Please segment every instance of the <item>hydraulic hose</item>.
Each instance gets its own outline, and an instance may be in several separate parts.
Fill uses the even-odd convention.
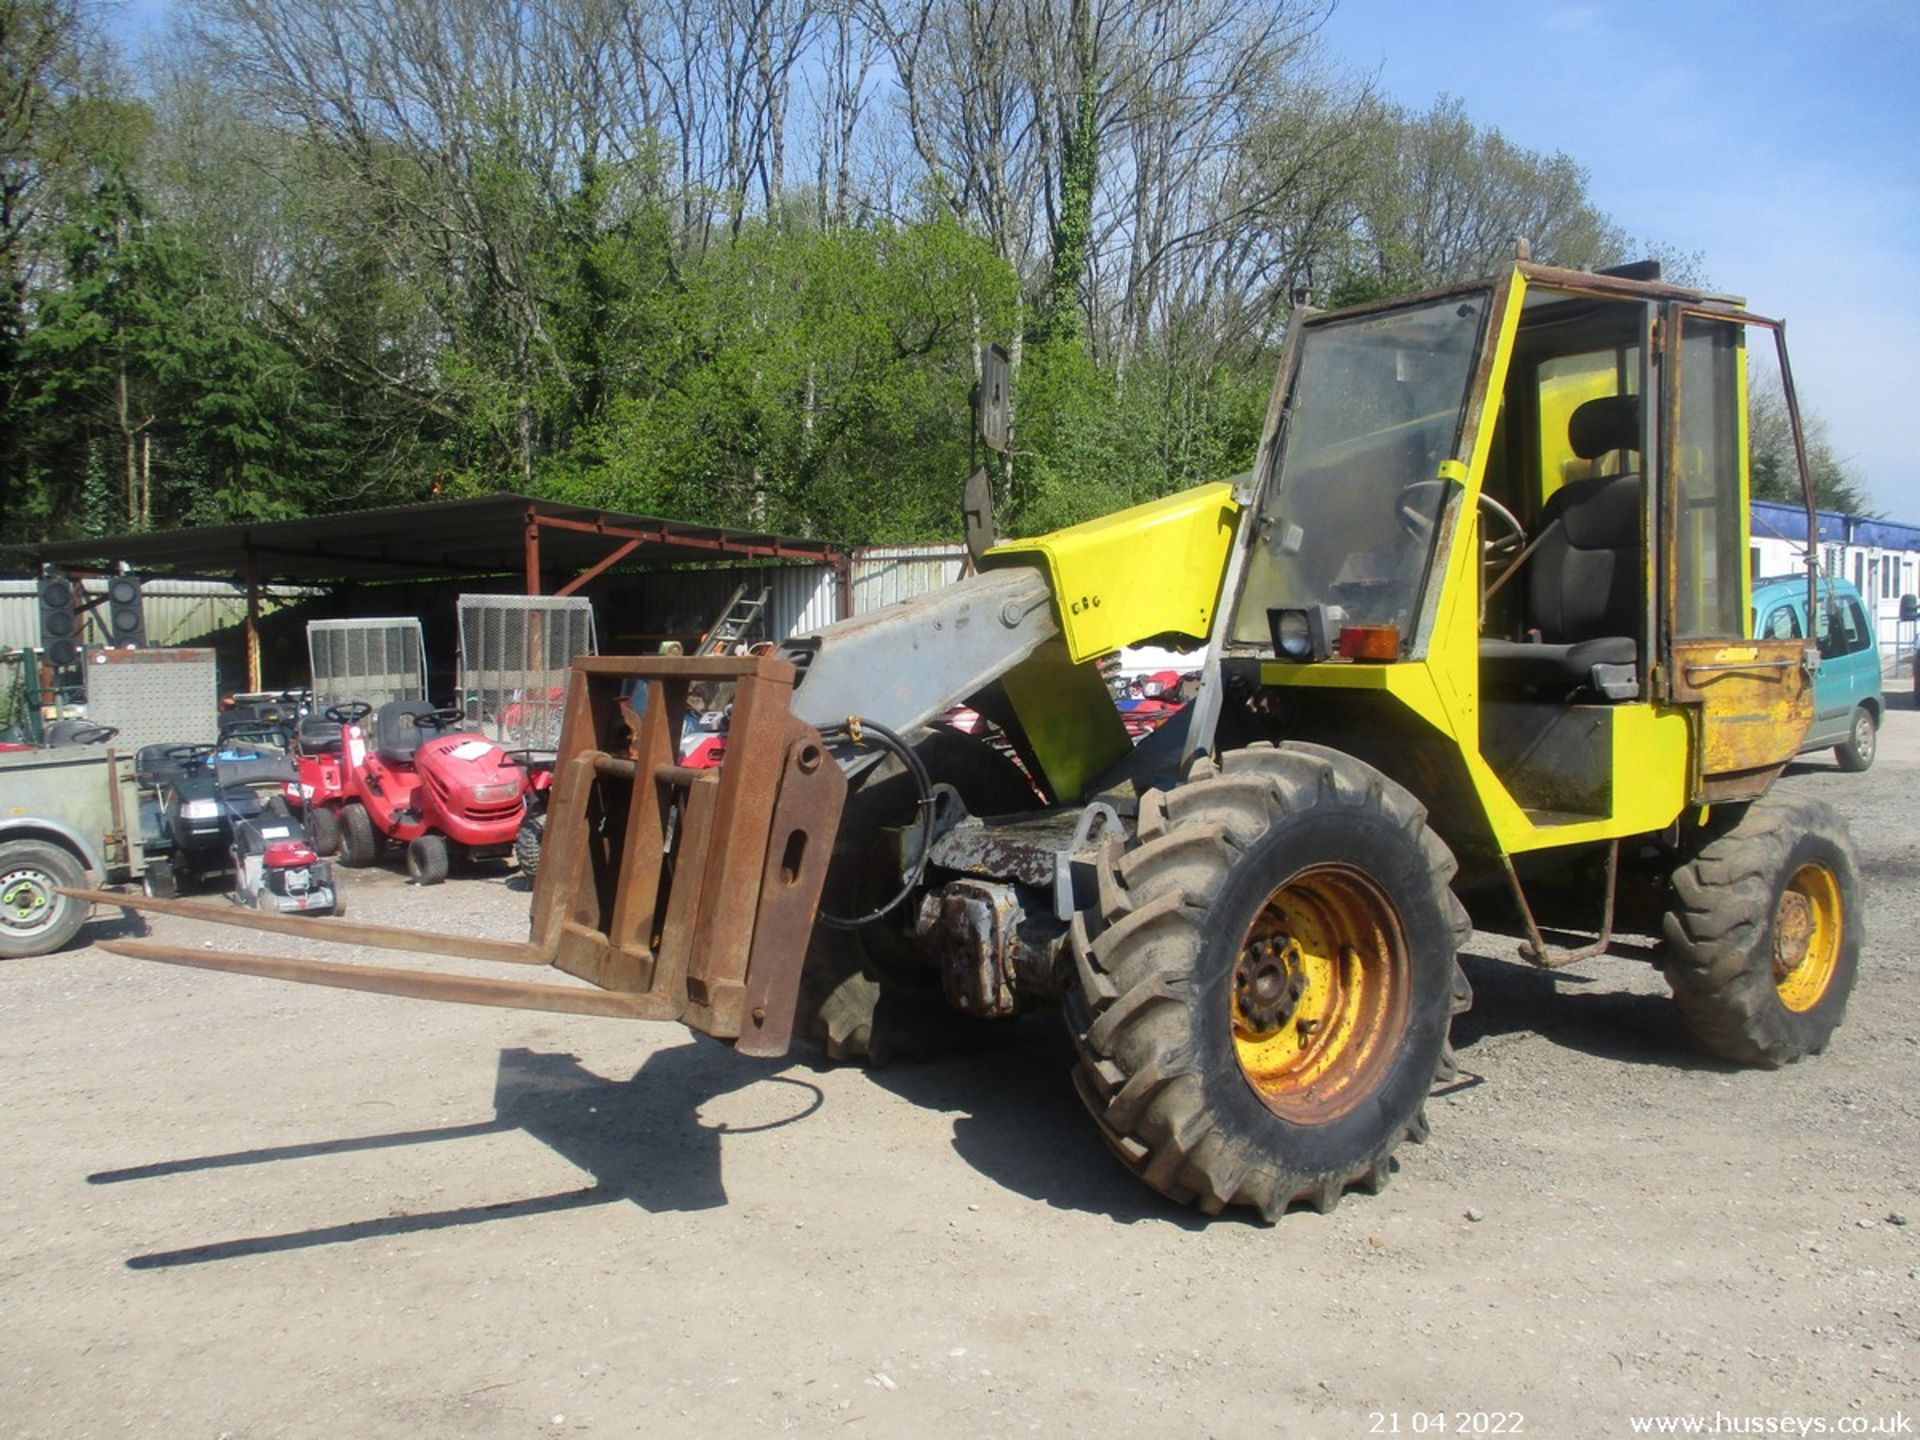
[[[822,908],[817,915],[821,923],[835,929],[854,930],[883,918],[907,900],[919,884],[927,865],[933,839],[934,817],[933,784],[924,763],[910,745],[896,732],[876,722],[850,717],[847,721],[821,729],[822,738],[830,743],[838,738],[859,746],[870,736],[883,748],[900,759],[917,792],[921,831],[918,857],[899,890],[882,905],[862,916],[851,918],[834,915]]]

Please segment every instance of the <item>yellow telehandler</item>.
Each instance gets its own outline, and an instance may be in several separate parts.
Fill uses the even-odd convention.
[[[456,1001],[678,1020],[754,1054],[783,1054],[797,1025],[843,1056],[878,1058],[913,1041],[933,1008],[987,1019],[1057,1005],[1073,1033],[1078,1090],[1111,1148],[1151,1186],[1210,1212],[1244,1204],[1268,1218],[1383,1184],[1401,1140],[1423,1138],[1429,1089],[1452,1073],[1449,1023],[1471,998],[1456,956],[1474,924],[1520,936],[1526,958],[1547,967],[1606,952],[1618,931],[1652,936],[1686,1028],[1715,1056],[1773,1066],[1822,1049],[1843,1015],[1862,944],[1858,868],[1843,823],[1819,801],[1771,792],[1811,721],[1811,642],[1753,638],[1749,612],[1747,345],[1769,333],[1793,404],[1781,326],[1730,298],[1664,283],[1653,266],[1590,274],[1516,262],[1489,279],[1292,321],[1254,471],[1039,538],[992,544],[988,489],[976,474],[967,508],[978,573],[946,589],[791,640],[767,658],[582,659],[572,679],[529,942],[507,945],[358,924],[246,915],[239,923],[373,945],[550,966],[593,985],[489,979],[123,942],[105,948],[164,961]],[[1132,746],[1095,662],[1148,639],[1193,648],[1201,689],[1176,722]],[[677,743],[690,686],[735,686],[724,762],[685,765]],[[997,725],[1000,748],[934,723],[962,701]],[[1005,445],[1001,379],[991,376],[982,433]]]

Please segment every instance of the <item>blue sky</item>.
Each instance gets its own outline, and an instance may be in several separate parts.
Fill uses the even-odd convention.
[[[1352,74],[1374,76],[1385,95],[1420,110],[1444,92],[1460,97],[1475,120],[1534,150],[1566,152],[1588,170],[1594,201],[1630,234],[1702,255],[1709,284],[1747,296],[1756,310],[1785,319],[1801,402],[1825,417],[1836,452],[1852,461],[1875,506],[1890,517],[1920,524],[1920,0],[1465,0],[1344,0],[1323,31],[1329,61]],[[122,0],[114,29],[130,38],[168,16],[171,0]]]
[[[1836,452],[1850,460],[1887,517],[1920,524],[1920,0],[1619,0],[1594,4],[1528,0],[1345,0],[1323,32],[1331,61],[1376,78],[1386,96],[1418,110],[1444,92],[1462,98],[1471,116],[1533,150],[1564,151],[1588,170],[1594,201],[1629,233],[1702,255],[1709,285],[1746,296],[1756,311],[1784,318],[1801,403],[1824,415]]]

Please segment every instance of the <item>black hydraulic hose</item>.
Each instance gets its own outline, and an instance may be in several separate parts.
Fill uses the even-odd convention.
[[[819,921],[832,929],[854,930],[883,918],[908,899],[920,883],[927,865],[933,840],[934,810],[932,781],[924,763],[913,749],[898,733],[883,725],[853,717],[847,722],[821,729],[822,739],[844,738],[859,744],[870,734],[886,750],[900,758],[917,791],[921,826],[921,836],[918,858],[899,890],[884,904],[860,917],[848,918],[831,914],[823,908],[818,913]]]

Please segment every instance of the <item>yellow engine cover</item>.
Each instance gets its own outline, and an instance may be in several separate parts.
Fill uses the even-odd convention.
[[[1004,543],[983,556],[983,568],[1031,562],[1036,555],[1046,563],[1071,659],[1077,664],[1160,635],[1182,635],[1201,642],[1209,635],[1239,510],[1230,484],[1217,481],[1046,535]]]

